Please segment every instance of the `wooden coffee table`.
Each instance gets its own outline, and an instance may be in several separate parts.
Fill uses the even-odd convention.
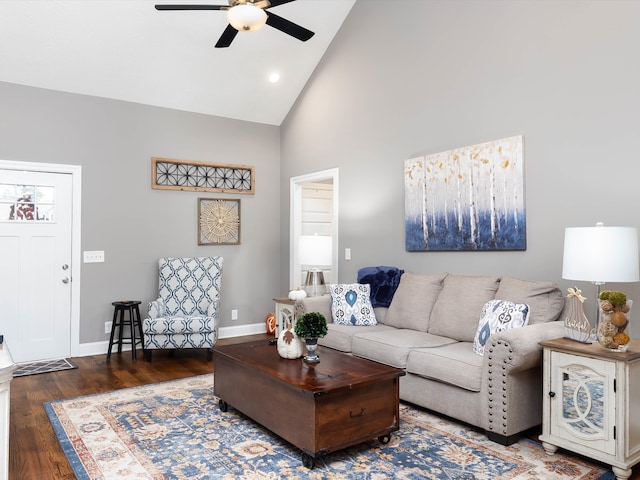
[[[301,450],[303,464],[308,468],[313,468],[316,457],[375,438],[386,444],[390,438],[390,433],[399,429],[399,377],[405,374],[403,370],[338,352],[328,348],[318,347],[320,363],[308,364],[301,359],[292,360],[280,358],[276,346],[267,340],[214,347],[214,390],[221,410],[225,411],[232,406]]]

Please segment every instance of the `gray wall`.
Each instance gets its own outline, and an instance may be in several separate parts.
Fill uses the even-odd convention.
[[[138,299],[144,302],[142,312],[146,313],[146,303],[157,295],[157,260],[163,256],[197,256],[220,255],[224,257],[221,310],[221,326],[233,326],[263,322],[267,312],[273,311],[272,298],[281,293],[274,290],[273,279],[281,276],[279,214],[277,207],[280,200],[279,131],[276,127],[92,97],[0,83],[0,159],[7,160],[82,165],[82,250],[105,250],[106,261],[102,264],[82,264],[81,275],[80,343],[105,341],[104,322],[112,319],[111,301],[122,299]],[[156,190],[151,190],[151,160],[152,156],[255,166],[256,195],[244,195]],[[241,246],[197,246],[197,197],[241,199]],[[239,320],[231,322],[231,309],[239,309]]]
[[[226,259],[223,280],[222,326],[232,326],[262,322],[266,312],[274,310],[271,298],[288,290],[289,177],[333,167],[340,168],[340,246],[352,248],[352,260],[340,262],[340,281],[353,281],[360,266],[387,264],[421,272],[492,273],[557,281],[563,289],[575,283],[561,279],[563,230],[568,226],[589,226],[600,220],[607,224],[638,226],[640,164],[637,157],[640,70],[636,47],[640,42],[640,2],[540,2],[395,0],[358,0],[300,99],[281,128],[128,103],[0,83],[0,159],[83,165],[82,250],[106,250],[106,263],[82,265],[80,342],[105,341],[104,322],[111,319],[111,301],[127,297],[148,301],[156,294],[156,259],[162,256],[221,255]],[[523,252],[405,252],[403,223],[403,161],[408,158],[518,134],[525,135],[527,250]],[[256,169],[256,195],[231,195],[151,190],[151,156],[254,165]],[[242,198],[242,244],[238,246],[196,246],[197,197]],[[618,288],[640,300],[640,284],[610,284],[606,288]],[[581,283],[585,296],[593,296],[594,286]],[[240,310],[239,322],[229,321],[232,308]]]
[[[626,1],[494,1],[358,0],[282,128],[281,156],[283,192],[281,207],[282,256],[288,257],[288,196],[283,187],[290,177],[332,167],[340,168],[340,281],[354,281],[359,267],[374,265],[391,265],[425,273],[445,271],[463,274],[509,274],[523,278],[553,280],[565,290],[575,283],[561,279],[564,227],[594,225],[599,220],[610,226],[639,226],[640,164],[638,156],[640,97],[640,62],[636,47],[640,44],[640,2]],[[519,134],[525,135],[527,250],[520,252],[406,252],[404,246],[403,160],[414,157]],[[640,301],[640,284],[606,284]],[[592,301],[596,288],[587,282],[576,283]],[[352,248],[352,261],[344,261],[344,247]],[[288,281],[287,269],[282,269],[283,285]],[[586,309],[592,319],[595,305]]]

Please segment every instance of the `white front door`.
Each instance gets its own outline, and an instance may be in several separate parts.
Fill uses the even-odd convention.
[[[68,357],[71,353],[71,294],[72,174],[38,172],[0,169],[0,330],[9,344],[15,363],[46,359]]]

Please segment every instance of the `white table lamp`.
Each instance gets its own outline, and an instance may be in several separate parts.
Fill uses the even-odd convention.
[[[562,278],[572,280],[589,281],[599,287],[607,282],[623,283],[628,282],[636,282],[640,280],[638,253],[638,235],[636,227],[606,227],[600,223],[593,227],[576,227],[566,228],[565,233]]]
[[[299,264],[309,266],[304,286],[308,296],[316,296],[325,294],[325,282],[323,273],[319,266],[332,266],[332,237],[327,236],[316,235],[302,235],[299,239]]]
[[[596,306],[600,295],[600,287],[607,282],[622,283],[640,281],[638,249],[638,238],[637,227],[606,227],[600,222],[594,227],[571,227],[565,229],[562,278],[571,280],[588,281],[597,286]]]

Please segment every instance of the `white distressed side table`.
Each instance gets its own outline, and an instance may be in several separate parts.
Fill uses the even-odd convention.
[[[610,352],[598,344],[584,344],[563,338],[540,342],[544,354],[543,388],[543,427],[540,439],[547,454],[553,455],[559,447],[611,465],[617,480],[628,480],[632,473],[632,466],[640,461],[640,339],[633,339],[627,352]]]

